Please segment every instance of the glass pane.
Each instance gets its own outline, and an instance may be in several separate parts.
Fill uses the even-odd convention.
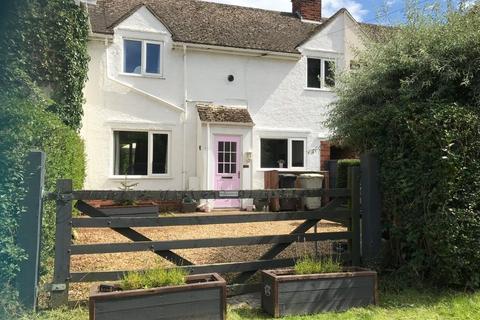
[[[325,86],[330,87],[334,87],[335,85],[335,62],[333,61],[324,61],[325,65]]]
[[[160,72],[160,48],[161,48],[159,44],[155,44],[147,43],[146,46],[146,72],[149,73],[154,73],[159,74]]]
[[[224,162],[224,153],[220,152],[218,154],[218,163],[220,163]]]
[[[225,173],[230,173],[230,165],[228,164],[223,165],[225,166],[224,174]]]
[[[225,153],[225,156],[224,161],[226,162],[230,162],[230,153]]]
[[[301,141],[296,140],[292,141],[292,167],[304,167],[304,141]]]
[[[224,151],[224,142],[219,142],[218,145],[218,150],[220,151]]]
[[[124,40],[124,72],[128,73],[132,73],[141,74],[141,63],[142,49],[142,45],[141,41]]]
[[[118,131],[114,132],[115,142],[115,158],[114,175],[147,175],[148,143],[148,133],[144,132],[127,132]]]
[[[225,142],[225,151],[230,151],[230,147],[231,143],[229,142]]]
[[[261,139],[261,168],[288,168],[288,139]]]
[[[168,166],[168,134],[153,134],[153,157],[152,174],[166,174]]]
[[[320,59],[316,59],[308,58],[307,63],[308,67],[307,68],[308,77],[307,86],[310,88],[321,88],[321,83],[320,79],[321,75],[321,61]]]
[[[224,173],[223,166],[223,164],[218,164],[218,173]]]
[[[236,149],[237,143],[235,142],[231,142],[231,151],[236,151]]]
[[[237,161],[236,157],[236,153],[234,152],[232,153],[231,154],[231,161],[232,163],[236,163]]]
[[[236,173],[236,165],[235,164],[231,164],[231,173]]]

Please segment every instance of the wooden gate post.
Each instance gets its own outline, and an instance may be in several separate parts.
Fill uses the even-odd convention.
[[[348,168],[349,180],[349,187],[351,191],[351,205],[351,226],[350,230],[352,235],[351,246],[351,253],[352,265],[356,266],[360,265],[361,250],[361,246],[360,213],[360,168],[356,166]]]
[[[56,188],[57,197],[56,204],[56,223],[55,246],[55,256],[53,282],[51,289],[51,303],[54,308],[68,304],[68,298],[70,271],[70,250],[72,238],[72,227],[71,223],[72,219],[72,180],[58,180]]]
[[[20,270],[16,278],[16,285],[21,303],[26,309],[35,311],[37,304],[38,285],[40,260],[40,246],[42,215],[42,197],[44,185],[45,169],[45,154],[40,151],[33,151],[28,154],[26,169],[26,181],[27,191],[24,200],[24,204],[25,212],[22,214],[17,234],[17,243],[25,252],[28,258],[20,263]]]
[[[379,264],[381,245],[381,201],[379,183],[379,164],[376,156],[370,152],[361,156],[361,183],[362,187],[361,191],[362,215],[362,251],[363,255],[362,260],[365,265],[373,267]]]

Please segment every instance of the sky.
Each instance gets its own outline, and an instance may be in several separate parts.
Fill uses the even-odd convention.
[[[342,7],[347,8],[349,11],[358,21],[371,23],[394,24],[403,20],[403,16],[405,0],[322,0],[323,15],[329,17]],[[205,1],[216,2],[258,8],[273,10],[291,12],[291,0],[203,0]],[[436,0],[417,0],[419,3],[427,5]]]

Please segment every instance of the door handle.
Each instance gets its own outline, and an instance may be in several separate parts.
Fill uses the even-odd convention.
[[[237,172],[238,176],[238,179],[240,179],[240,171]]]

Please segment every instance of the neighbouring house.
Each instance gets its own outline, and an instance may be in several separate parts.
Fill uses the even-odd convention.
[[[273,169],[284,171],[321,170],[321,162],[329,159],[329,132],[324,125],[330,102],[334,101],[335,75],[355,65],[355,53],[362,48],[362,42],[374,26],[358,23],[345,8],[328,18],[322,16],[321,0],[292,0],[292,12],[278,12],[193,0],[100,0],[88,5],[91,33],[88,49],[91,59],[86,87],[82,135],[86,142],[87,162],[86,187],[90,189],[116,189],[125,177],[138,184],[137,189],[163,190],[206,189],[255,189],[264,187],[264,172]],[[225,206],[238,206],[235,202],[226,201]]]

